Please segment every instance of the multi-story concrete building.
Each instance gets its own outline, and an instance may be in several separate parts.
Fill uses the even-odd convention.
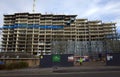
[[[94,20],[96,21],[88,21],[88,19],[76,19],[76,16],[78,15],[57,15],[49,14],[31,13],[17,13],[9,15],[4,15],[3,37],[2,46],[2,51],[11,52],[27,52],[33,54],[42,54],[61,53],[73,53],[75,54],[86,55],[94,51],[101,52],[105,49],[104,48],[103,42],[107,36],[108,37],[110,35],[114,35],[116,34],[116,30],[115,23],[102,23],[102,21]]]

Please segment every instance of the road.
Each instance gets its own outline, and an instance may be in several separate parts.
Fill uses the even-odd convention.
[[[58,73],[44,74],[38,74],[40,73],[36,74],[24,74],[26,73],[22,74],[4,74],[0,75],[0,77],[120,77],[120,71],[106,71],[102,72],[81,72],[67,73]]]

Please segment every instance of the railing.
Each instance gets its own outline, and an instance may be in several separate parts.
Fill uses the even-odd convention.
[[[9,29],[20,28],[28,28],[33,29],[34,28],[47,29],[63,29],[65,27],[62,25],[29,25],[25,24],[27,25],[23,24],[17,24],[15,25],[4,26],[1,28],[5,29]]]

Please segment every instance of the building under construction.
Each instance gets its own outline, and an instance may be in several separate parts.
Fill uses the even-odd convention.
[[[110,39],[116,35],[116,28],[115,23],[101,23],[103,22],[99,20],[91,21],[87,20],[89,19],[77,19],[76,16],[78,15],[58,15],[50,14],[32,13],[16,13],[14,14],[4,15],[4,25],[2,31],[3,31],[2,44],[2,51],[9,52],[24,52],[39,55],[49,54],[56,53],[62,53],[69,54],[71,53],[77,55],[90,55],[94,53],[97,53],[102,52],[102,53],[106,52],[105,45],[105,40]]]

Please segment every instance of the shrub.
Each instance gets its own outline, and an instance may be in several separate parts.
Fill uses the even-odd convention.
[[[15,68],[15,64],[13,63],[10,63],[6,64],[5,70],[6,69],[10,69],[8,70],[13,69]]]
[[[6,69],[5,68],[5,64],[1,64],[0,66],[0,70]]]
[[[15,69],[26,68],[28,67],[28,63],[26,62],[14,62],[16,63],[12,63],[6,64],[6,69],[11,70],[11,69]]]
[[[26,62],[18,62],[16,67],[19,68],[24,68],[28,67],[28,63]]]

